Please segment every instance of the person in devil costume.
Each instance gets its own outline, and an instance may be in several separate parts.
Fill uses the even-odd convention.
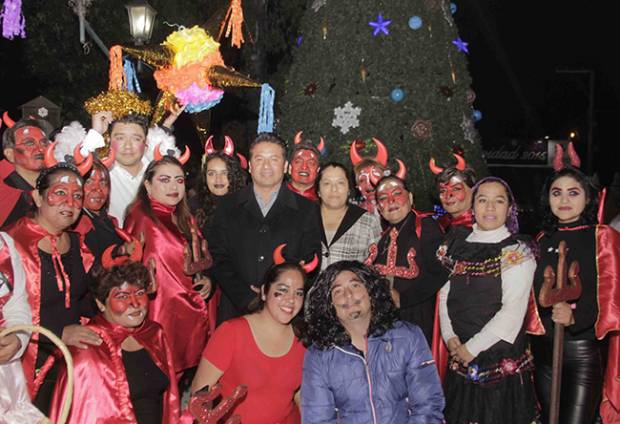
[[[26,271],[28,299],[33,317],[33,324],[48,328],[63,340],[65,344],[81,348],[102,343],[98,335],[80,325],[80,318],[93,315],[92,301],[88,296],[88,289],[85,277],[93,262],[93,258],[80,235],[68,231],[78,218],[83,204],[83,177],[92,165],[92,154],[76,167],[71,163],[57,162],[53,155],[54,146],[50,145],[46,150],[44,161],[46,166],[39,175],[33,197],[37,209],[32,217],[28,216],[20,219],[6,230],[13,239]],[[47,413],[57,370],[53,363],[51,355],[55,348],[47,339],[34,334],[31,339],[22,360],[27,383],[35,404],[43,413]]]
[[[315,147],[310,140],[302,140],[302,133],[300,130],[295,136],[292,150],[289,159],[288,173],[290,177],[287,187],[292,191],[312,201],[316,202],[319,200],[315,184],[320,168],[320,152],[324,149],[325,143],[324,139],[321,137],[319,145]]]
[[[301,384],[303,360],[305,349],[299,339],[300,335],[293,321],[302,308],[305,295],[306,274],[313,271],[319,263],[316,255],[311,263],[304,265],[285,261],[282,255],[283,244],[273,252],[273,265],[268,269],[260,284],[260,291],[250,305],[250,314],[230,320],[219,326],[207,346],[192,385],[193,392],[207,386],[211,387],[219,381],[222,385],[222,394],[225,398],[240,384],[247,385],[249,395],[231,412],[240,415],[243,423],[252,424],[297,424],[301,422],[299,408],[293,401]]]
[[[149,302],[148,293],[154,276],[140,261],[141,251],[138,240],[133,240],[137,245],[132,257],[119,255],[114,258],[110,250],[104,257],[102,265],[96,265],[91,272],[91,289],[100,312],[85,326],[101,338],[102,344],[85,349],[70,348],[73,359],[74,375],[74,388],[71,412],[67,420],[68,424],[95,424],[103,422],[149,424],[175,424],[179,422],[180,400],[177,388],[173,356],[161,326],[147,317]],[[51,405],[50,418],[56,423],[65,399],[69,394],[66,367],[61,366]],[[109,246],[117,251],[121,246]]]
[[[537,325],[532,342],[536,368],[536,388],[543,410],[543,420],[548,419],[550,396],[554,326],[559,323],[565,326],[559,422],[569,424],[589,424],[595,422],[599,403],[601,416],[604,424],[620,422],[620,307],[618,303],[620,296],[620,234],[609,227],[597,224],[598,192],[591,180],[578,169],[580,160],[570,143],[567,149],[570,164],[565,163],[561,144],[556,152],[553,174],[546,181],[541,194],[543,228],[538,237],[540,256],[534,282],[536,304],[531,316]],[[576,274],[582,285],[581,295],[575,301],[557,303],[551,308],[543,308],[538,301],[546,277],[556,283],[550,271],[559,274],[559,246],[562,241],[566,244],[565,262],[569,270],[579,266]]]
[[[189,203],[204,234],[208,234],[212,225],[216,207],[220,199],[228,193],[234,193],[247,185],[247,159],[239,153],[235,153],[235,146],[233,140],[228,136],[224,136],[225,142],[222,150],[216,150],[213,144],[213,136],[209,136],[205,144],[201,179],[195,195],[189,199]]]
[[[468,167],[463,157],[457,154],[453,154],[457,162],[453,167],[442,168],[436,165],[434,158],[430,158],[429,165],[430,169],[436,176],[436,182],[438,191],[439,199],[443,208],[447,213],[437,220],[445,233],[450,227],[457,226],[464,226],[470,228],[473,223],[471,206],[472,200],[472,189],[476,181],[476,176],[474,171]]]
[[[212,263],[211,257],[206,247],[206,243],[189,209],[186,199],[185,174],[182,166],[189,158],[188,148],[179,159],[167,154],[162,156],[159,144],[154,150],[154,159],[146,168],[143,181],[135,201],[128,208],[124,229],[135,238],[144,240],[144,264],[154,259],[157,264],[158,291],[149,309],[149,318],[160,324],[169,340],[173,354],[176,371],[180,372],[197,365],[208,336],[208,313],[205,301],[211,290],[211,283],[203,273]]]
[[[436,294],[446,280],[447,272],[437,260],[435,254],[437,248],[443,239],[443,232],[429,214],[421,213],[413,208],[413,194],[408,190],[405,180],[406,170],[402,161],[398,160],[399,168],[397,174],[382,178],[376,185],[377,190],[376,194],[379,211],[388,225],[378,243],[371,245],[369,255],[365,263],[372,266],[392,283],[392,292],[402,320],[411,322],[419,326],[426,337],[427,341],[431,346]]]
[[[6,128],[2,137],[2,148],[5,159],[0,162],[0,207],[0,228],[5,228],[25,216],[33,207],[31,192],[34,188],[41,170],[44,166],[44,153],[50,142],[48,136],[52,129],[50,124],[43,120],[29,118],[14,122],[5,111],[3,118]]]
[[[377,138],[372,138],[373,141],[377,148],[376,157],[362,157],[358,151],[357,141],[352,142],[350,148],[350,159],[353,167],[356,185],[361,195],[361,199],[359,206],[371,213],[377,213],[376,205],[377,205],[375,189],[377,182],[384,176],[387,168],[388,156],[388,151],[384,144]]]

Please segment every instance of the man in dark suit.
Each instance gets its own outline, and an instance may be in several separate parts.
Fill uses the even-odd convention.
[[[272,252],[279,245],[285,242],[284,257],[291,261],[311,261],[314,254],[320,255],[320,227],[318,205],[288,190],[283,182],[285,172],[288,166],[284,142],[273,134],[262,133],[251,143],[249,151],[249,170],[252,177],[252,184],[223,198],[218,205],[211,231],[208,236],[209,248],[215,262],[212,272],[223,292],[218,311],[218,323],[247,313],[247,306],[256,295],[251,286],[259,287],[265,271],[272,265]]]

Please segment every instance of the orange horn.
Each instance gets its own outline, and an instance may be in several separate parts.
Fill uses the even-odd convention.
[[[460,171],[463,171],[466,167],[466,162],[464,158],[460,155],[456,154],[453,153],[457,161],[455,168]]]
[[[93,164],[94,158],[92,153],[89,153],[89,154],[83,162],[76,166],[81,176],[83,176],[87,174],[90,170],[91,169]]]
[[[287,245],[284,243],[279,245],[274,249],[273,254],[273,262],[275,265],[279,265],[287,261],[285,259],[283,256],[282,252],[283,248]]]
[[[302,136],[303,132],[302,131],[298,131],[295,136],[294,139],[294,143],[295,145],[300,144],[302,140]]]
[[[399,159],[396,159],[397,164],[398,162],[399,167],[398,172],[397,170],[396,176],[400,179],[404,181],[406,178],[407,173],[407,169],[403,161]]]
[[[183,165],[187,163],[190,157],[191,153],[191,152],[188,146],[186,144],[184,153],[178,159],[179,162]]]
[[[109,270],[115,266],[115,265],[119,264],[112,255],[112,253],[116,247],[116,245],[110,245],[109,247],[104,250],[101,260],[101,263],[104,269]]]
[[[211,135],[207,140],[204,150],[207,157],[215,153],[217,151],[216,150],[213,145],[213,135]]]
[[[77,164],[81,164],[85,159],[81,153],[81,143],[78,143],[75,147],[73,151],[73,155],[75,163]]]
[[[581,164],[581,161],[577,153],[574,148],[573,142],[569,142],[568,146],[567,147],[567,151],[570,161],[571,165],[574,167],[579,168]]]
[[[161,153],[160,148],[161,143],[158,143],[155,147],[153,154],[153,157],[155,161],[160,161],[163,157]]]
[[[308,274],[315,270],[318,265],[319,262],[316,253],[315,253],[313,258],[309,263],[302,265],[302,267],[306,273],[307,274]]]
[[[231,157],[234,155],[235,147],[234,143],[231,137],[227,136],[224,136],[225,140],[225,144],[224,146],[223,153],[228,156]]]
[[[558,143],[557,145],[556,143],[556,150],[554,159],[553,164],[553,168],[556,172],[562,170],[564,167],[563,157],[564,151],[562,145]]]
[[[429,161],[429,167],[432,173],[436,175],[437,175],[443,172],[444,170],[444,169],[436,165],[434,158],[431,158]]]
[[[363,160],[359,153],[358,153],[356,145],[356,141],[355,140],[351,143],[350,150],[350,159],[353,165],[354,166],[355,166]]]
[[[387,166],[388,158],[388,153],[387,149],[383,143],[378,139],[373,137],[372,139],[375,144],[377,148],[377,152],[375,156],[375,161],[376,161],[381,164],[384,168]]]
[[[126,242],[130,242],[133,239],[131,235],[124,230],[119,227],[115,227],[115,230],[119,237]]]
[[[240,167],[241,165],[242,169],[247,170],[248,166],[248,163],[246,157],[239,153],[237,153],[238,158],[240,162]]]
[[[108,169],[111,169],[114,163],[115,159],[115,153],[114,149],[109,149],[107,157],[101,160],[102,164]]]
[[[54,156],[54,149],[57,143],[56,141],[49,144],[45,152],[44,159],[44,163],[46,167],[46,168],[50,168],[56,165],[58,162]]]
[[[9,128],[13,127],[15,123],[15,121],[10,118],[7,111],[5,111],[2,116],[2,118],[6,126]]]
[[[320,137],[320,141],[317,147],[317,149],[321,154],[325,148],[325,141],[323,137]]]

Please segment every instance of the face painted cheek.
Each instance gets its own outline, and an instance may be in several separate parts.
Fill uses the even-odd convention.
[[[148,297],[144,291],[140,290],[139,292],[134,294],[130,294],[130,305],[137,309],[141,308],[145,308],[148,304]]]
[[[110,297],[109,301],[109,305],[111,310],[113,313],[118,315],[122,314],[129,308],[130,304],[130,303],[129,299],[119,299],[112,297]]]

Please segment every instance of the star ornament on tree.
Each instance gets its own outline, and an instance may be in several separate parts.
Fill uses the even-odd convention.
[[[468,53],[468,43],[464,41],[459,37],[451,42],[454,44],[460,52]]]
[[[377,21],[371,21],[370,20],[369,25],[374,28],[373,35],[374,36],[376,36],[382,33],[385,35],[389,35],[389,32],[388,27],[391,23],[393,21],[389,20],[385,20],[380,12],[376,20]]]

